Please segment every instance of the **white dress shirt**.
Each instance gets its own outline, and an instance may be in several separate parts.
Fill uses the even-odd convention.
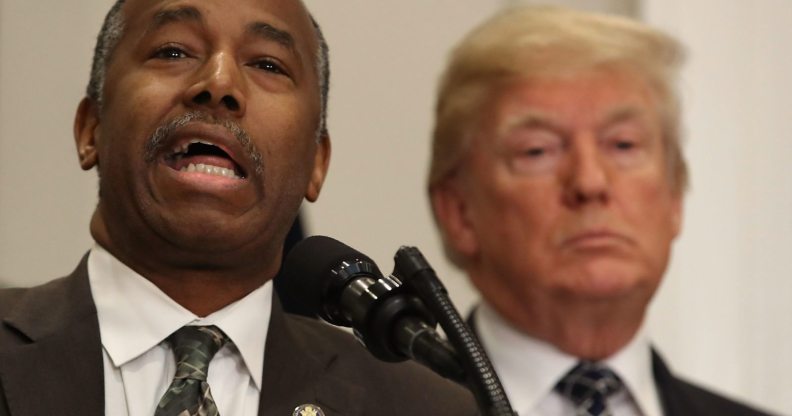
[[[477,310],[474,316],[474,324],[482,344],[499,376],[513,408],[521,416],[559,416],[574,415],[574,408],[571,402],[555,391],[554,387],[560,379],[578,363],[579,359],[566,354],[546,342],[530,337],[513,327],[484,302]],[[661,416],[662,412],[653,376],[650,344],[642,330],[621,350],[602,362],[620,377],[626,388],[608,398],[607,404],[613,416]]]
[[[175,359],[170,347],[164,341],[170,334],[185,325],[216,325],[231,339],[214,357],[210,363],[207,380],[220,414],[238,416],[257,416],[262,377],[264,350],[272,303],[272,283],[268,282],[242,299],[202,319],[176,303],[149,281],[129,268],[96,244],[89,254],[88,269],[91,292],[97,308],[104,363],[106,415],[149,416],[154,414],[156,406],[169,386],[175,373]]]

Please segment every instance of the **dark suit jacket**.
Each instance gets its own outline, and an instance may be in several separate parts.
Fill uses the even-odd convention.
[[[770,416],[768,414],[736,402],[703,389],[674,376],[658,353],[653,349],[652,358],[653,374],[663,410],[665,416]],[[468,316],[468,322],[474,333],[476,333],[473,316],[475,311]]]
[[[711,415],[726,416],[768,416],[768,413],[749,407],[713,393],[676,377],[671,372],[657,352],[653,350],[653,372],[663,408],[666,416],[707,416]]]
[[[321,322],[284,313],[275,297],[266,344],[259,415],[291,415],[297,405],[318,404],[328,416],[379,415],[477,415],[472,397],[467,391],[415,364],[388,364],[376,360],[348,334]],[[98,416],[104,414],[103,360],[96,308],[91,298],[85,258],[71,275],[34,288],[0,290],[0,416],[31,416],[60,415]]]

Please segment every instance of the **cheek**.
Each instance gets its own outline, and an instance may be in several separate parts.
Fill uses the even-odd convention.
[[[477,220],[475,224],[483,250],[488,250],[488,246],[502,253],[490,253],[494,256],[514,253],[519,257],[531,256],[536,253],[542,258],[552,243],[553,230],[558,222],[560,213],[556,188],[551,183],[535,182],[526,182],[506,184],[493,182],[487,185],[481,184],[476,187],[483,190],[477,197]]]
[[[169,113],[173,108],[178,95],[167,88],[173,89],[173,86],[135,82],[131,80],[123,80],[116,87],[114,95],[108,95],[100,123],[103,141],[112,142],[112,146],[127,151],[141,152],[146,141],[158,126],[174,115]]]
[[[257,146],[264,156],[273,163],[291,161],[291,163],[303,163],[313,158],[311,151],[316,138],[318,118],[315,114],[311,113],[304,103],[294,100],[294,97],[285,98],[281,100],[275,99],[269,100],[249,101],[247,110],[248,122],[246,128],[252,137],[258,140]]]
[[[306,133],[285,128],[274,133],[253,136],[260,138],[256,144],[263,157],[265,186],[269,191],[270,196],[281,194],[288,197],[303,196],[311,173],[315,149],[312,137],[306,137]]]
[[[676,225],[677,203],[670,190],[662,181],[649,181],[635,185],[633,192],[629,192],[624,202],[625,219],[634,231],[649,261],[654,262],[663,262],[667,256],[670,245],[676,235],[677,229]]]
[[[640,221],[661,226],[671,225],[673,200],[671,193],[668,187],[661,184],[651,183],[639,184],[635,187],[635,191],[630,193],[632,201],[630,212],[634,221]]]
[[[120,76],[108,78],[105,88],[105,104],[123,107],[130,111],[137,110],[146,110],[141,113],[156,113],[158,108],[173,108],[174,104],[180,101],[183,93],[188,87],[181,78],[158,76],[140,70],[136,71],[125,72]]]

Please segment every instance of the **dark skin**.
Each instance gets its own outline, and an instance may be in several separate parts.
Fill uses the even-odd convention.
[[[283,241],[303,199],[316,201],[326,174],[330,155],[329,136],[316,134],[320,115],[320,100],[315,58],[318,42],[307,11],[298,0],[236,0],[232,9],[221,0],[128,0],[123,9],[125,29],[108,65],[102,107],[88,97],[82,100],[77,111],[74,130],[81,166],[87,170],[97,166],[100,179],[100,199],[91,221],[91,234],[100,245],[155,285],[180,305],[203,317],[247,295],[273,277],[279,268]],[[147,153],[152,135],[160,127],[192,111],[204,115],[166,133],[159,147]],[[249,144],[235,135],[228,125],[234,124],[249,135]],[[216,167],[212,170],[187,171],[189,164]],[[196,149],[196,141],[206,145]]]

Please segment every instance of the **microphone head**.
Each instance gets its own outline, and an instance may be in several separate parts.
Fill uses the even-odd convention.
[[[280,296],[289,301],[297,304],[335,325],[352,326],[351,322],[343,316],[338,305],[342,289],[351,281],[357,278],[367,276],[377,280],[383,276],[374,262],[367,256],[339,241],[325,236],[311,236],[296,244],[288,254],[283,264]]]

